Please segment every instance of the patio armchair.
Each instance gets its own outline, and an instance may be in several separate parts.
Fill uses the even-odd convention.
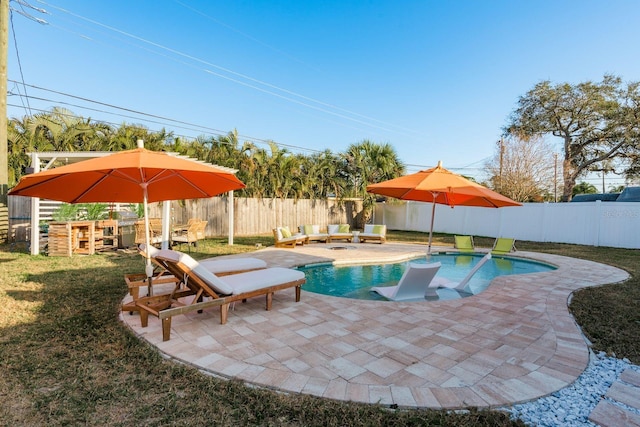
[[[378,241],[382,244],[386,242],[386,225],[365,224],[363,232],[359,234],[359,239],[361,243],[363,243],[368,240],[373,241]]]
[[[149,218],[149,232],[150,244],[155,245],[162,243],[162,227],[160,218]],[[144,219],[136,221],[134,224],[135,230],[135,238],[134,242],[139,245],[140,244],[146,244],[145,233],[145,223]]]
[[[206,228],[208,224],[208,220],[198,220],[198,226],[196,230],[196,235],[197,239],[202,240],[206,239]]]
[[[200,219],[196,218],[190,218],[187,222],[186,224],[176,224],[172,225],[172,229],[174,233],[184,231],[188,229],[191,225],[200,221],[202,221]]]
[[[300,225],[298,229],[299,229],[299,233],[307,236],[307,242],[316,241],[324,242],[326,243],[329,239],[329,234],[320,232],[320,225],[312,225],[306,224],[308,225]]]
[[[348,242],[352,242],[353,238],[353,234],[350,230],[349,224],[330,224],[327,226],[328,238],[328,242],[330,243],[337,240],[345,240]]]
[[[291,288],[295,288],[295,302],[300,301],[301,287],[306,281],[304,273],[298,270],[276,267],[225,276],[221,277],[213,273],[200,263],[185,253],[172,251],[158,254],[155,259],[181,283],[181,288],[164,295],[141,297],[136,302],[136,306],[140,309],[141,327],[148,326],[148,315],[152,314],[162,321],[163,341],[169,341],[172,316],[201,310],[212,307],[220,307],[220,324],[226,324],[230,304],[240,300],[244,302],[249,298],[265,295],[267,311],[271,310],[273,295],[276,291]]]
[[[273,228],[274,242],[275,247],[284,248],[295,248],[299,244],[303,245],[308,242],[307,236],[300,233],[292,234],[289,227],[278,227],[274,229]]]
[[[193,222],[184,230],[177,231],[172,234],[172,243],[182,244],[186,243],[189,248],[189,252],[191,249],[191,245],[197,245],[198,241],[204,239],[204,232],[207,222],[198,220]]]

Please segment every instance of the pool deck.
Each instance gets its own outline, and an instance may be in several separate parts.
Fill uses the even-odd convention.
[[[218,308],[173,317],[170,341],[163,342],[160,320],[150,316],[148,328],[141,328],[139,316],[123,313],[120,318],[137,334],[167,356],[214,375],[285,392],[301,393],[332,399],[413,408],[494,408],[531,400],[551,393],[572,384],[589,364],[589,346],[568,310],[568,301],[573,291],[581,288],[623,281],[629,277],[625,271],[607,265],[555,255],[519,251],[512,254],[553,264],[559,268],[551,272],[499,277],[481,294],[457,300],[420,302],[361,301],[316,294],[302,290],[302,300],[296,304],[293,289],[274,294],[272,311],[264,311],[264,298],[255,298],[230,309],[227,325],[220,325]],[[336,244],[314,243],[293,249],[266,248],[244,255],[263,259],[271,266],[291,267],[326,262],[335,264],[394,262],[425,255],[426,245],[392,243]],[[347,250],[329,250],[335,246],[347,246]],[[435,247],[434,251],[452,249]]]

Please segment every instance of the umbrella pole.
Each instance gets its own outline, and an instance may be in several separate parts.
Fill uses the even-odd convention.
[[[433,227],[434,223],[435,207],[436,204],[435,199],[438,193],[434,193],[434,197],[432,207],[431,221],[430,228],[428,246],[427,257],[427,261],[430,257],[431,253],[432,239]]]
[[[145,234],[146,248],[145,252],[146,258],[146,262],[145,271],[147,276],[148,284],[148,296],[152,296],[153,294],[152,284],[153,268],[150,257],[150,227],[148,215],[148,206],[147,187],[146,182],[142,184],[143,192],[143,204],[145,223]]]

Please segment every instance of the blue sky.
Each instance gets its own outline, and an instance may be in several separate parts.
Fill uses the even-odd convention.
[[[60,105],[82,116],[114,123],[140,123],[155,131],[163,127],[182,136],[222,134],[237,128],[242,140],[275,141],[291,151],[307,153],[328,148],[338,153],[363,140],[391,144],[411,172],[435,165],[439,159],[448,169],[481,178],[484,161],[495,154],[495,144],[518,98],[540,81],[563,82],[600,81],[605,73],[617,74],[627,81],[639,81],[640,2],[579,0],[497,1],[363,1],[341,0],[305,1],[294,0],[266,1],[229,0],[215,1],[163,0],[148,1],[92,0],[28,0],[31,5],[46,10],[46,14],[14,2],[9,45],[9,117],[18,117]],[[26,89],[10,81],[25,81],[29,104],[17,95]],[[19,14],[18,10],[49,23],[44,25]],[[86,99],[70,98],[55,91]]]

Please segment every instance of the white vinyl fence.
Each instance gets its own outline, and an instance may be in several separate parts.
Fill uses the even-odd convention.
[[[518,207],[509,207],[496,209],[458,206],[454,208],[436,204],[434,223],[434,232],[491,237],[511,237],[521,240],[541,242],[567,243],[636,249],[640,248],[640,203],[636,202],[598,202],[554,203],[531,203]],[[374,223],[386,224],[389,229],[428,232],[430,227],[432,204],[420,202],[408,202],[399,204],[376,203]]]

